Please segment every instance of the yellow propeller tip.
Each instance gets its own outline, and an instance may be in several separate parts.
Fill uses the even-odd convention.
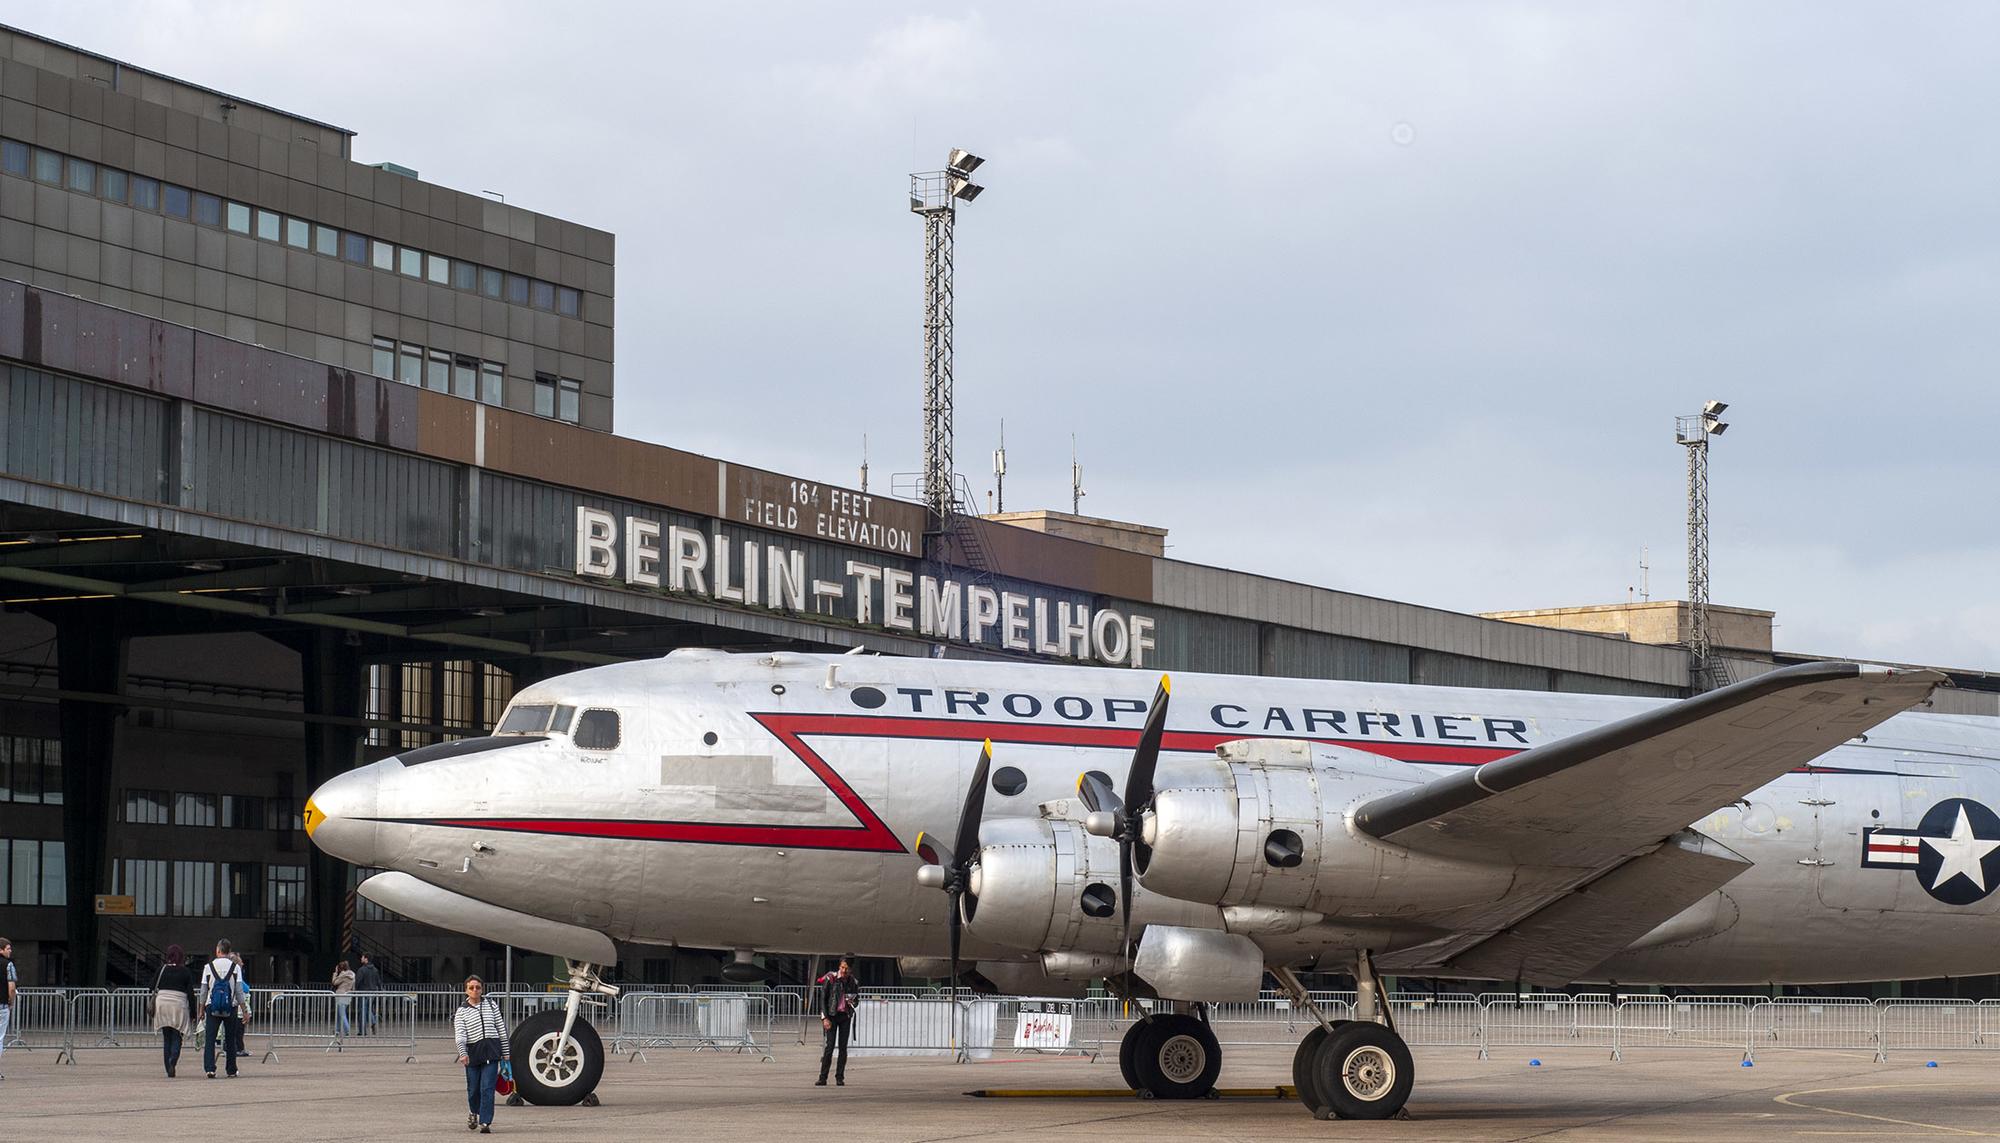
[[[1171,689],[1170,675],[1163,675],[1159,684],[1160,689],[1164,692],[1170,693]]]

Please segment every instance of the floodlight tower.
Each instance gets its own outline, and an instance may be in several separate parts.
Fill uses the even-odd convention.
[[[1729,407],[1724,401],[1708,400],[1697,414],[1676,417],[1676,440],[1687,449],[1687,560],[1691,685],[1698,692],[1727,679],[1719,663],[1713,662],[1709,606],[1710,582],[1709,555],[1709,499],[1708,446],[1711,437],[1722,435],[1729,426],[1719,415]]]
[[[985,188],[970,181],[970,174],[985,161],[961,148],[950,150],[944,170],[911,174],[909,208],[925,220],[924,423],[923,495],[940,531],[949,526],[956,506],[953,448],[952,308],[953,304],[953,228],[956,202],[972,202]]]

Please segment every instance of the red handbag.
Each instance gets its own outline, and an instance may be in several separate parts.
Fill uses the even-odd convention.
[[[512,1075],[511,1062],[504,1060],[500,1062],[495,1088],[496,1095],[503,1097],[510,1096],[515,1091],[515,1082]]]

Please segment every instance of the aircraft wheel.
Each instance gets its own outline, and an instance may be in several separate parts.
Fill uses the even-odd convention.
[[[1317,1112],[1324,1109],[1326,1105],[1319,1092],[1314,1065],[1315,1057],[1320,1044],[1329,1033],[1327,1025],[1315,1025],[1305,1036],[1296,1049],[1292,1069],[1293,1084],[1299,1100],[1310,1110]],[[1349,1021],[1333,1021],[1333,1027],[1337,1029]]]
[[[1415,1082],[1413,1058],[1402,1038],[1386,1027],[1366,1020],[1345,1023],[1327,1034],[1314,1053],[1312,1072],[1317,1096],[1323,1106],[1342,1119],[1388,1119],[1403,1108]]]
[[[1134,1058],[1136,1047],[1148,1022],[1143,1018],[1129,1027],[1121,1040],[1118,1057],[1121,1076],[1127,1087],[1137,1092],[1140,1087],[1139,1077],[1135,1069]]]
[[[517,1090],[529,1103],[544,1106],[577,1105],[593,1092],[601,1077],[606,1056],[599,1035],[585,1019],[576,1020],[563,1053],[555,1051],[566,1015],[562,1009],[553,1009],[536,1014],[520,1023],[513,1032],[510,1045]]]
[[[1138,1027],[1146,1029],[1133,1039],[1133,1072],[1139,1081],[1135,1088],[1160,1099],[1202,1099],[1212,1091],[1221,1066],[1221,1048],[1213,1032],[1205,1022],[1186,1013],[1158,1016]]]

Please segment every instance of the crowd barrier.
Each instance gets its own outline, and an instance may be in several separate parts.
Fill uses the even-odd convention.
[[[1622,1060],[1627,1053],[1671,1050],[1729,1052],[1751,1062],[1761,1053],[1796,1051],[1866,1052],[1879,1062],[1895,1053],[2000,1050],[2000,1000],[1822,998],[1727,995],[1489,994],[1403,993],[1388,997],[1388,1010],[1400,1034],[1414,1047],[1470,1049],[1484,1060],[1497,1050],[1588,1047]],[[1083,999],[985,998],[965,990],[868,989],[857,1011],[850,1048],[857,1054],[937,1055],[969,1060],[1009,1052],[1090,1056],[1116,1049],[1124,1033],[1151,1006],[1101,995]],[[817,1046],[821,1030],[807,989],[750,987],[692,990],[683,986],[623,993],[614,1004],[587,997],[584,1012],[613,1051],[641,1060],[650,1049],[733,1051],[772,1059],[778,1042]],[[253,989],[245,1042],[271,1060],[284,1050],[400,1050],[410,1060],[425,1040],[448,1052],[461,991],[434,989],[336,995],[326,990]],[[53,1051],[59,1063],[75,1064],[83,1051],[158,1047],[146,989],[19,989],[7,1033],[8,1051]],[[1208,1022],[1223,1046],[1290,1045],[1310,1030],[1316,1018],[1281,994],[1267,993],[1254,1002],[1207,1005]],[[511,1024],[567,1004],[565,991],[493,992]],[[1329,1019],[1353,1019],[1352,992],[1314,992],[1311,999]]]

